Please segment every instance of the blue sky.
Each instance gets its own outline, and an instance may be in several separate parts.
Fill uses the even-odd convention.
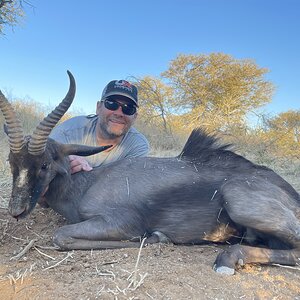
[[[110,80],[127,78],[131,76],[159,75],[168,68],[169,62],[179,54],[208,54],[214,52],[222,52],[241,59],[246,58],[253,59],[259,66],[271,69],[266,78],[275,84],[276,90],[272,103],[264,108],[265,113],[275,114],[291,109],[300,109],[300,1],[296,0],[160,0],[145,1],[137,0],[110,1],[94,0],[86,1],[56,0],[46,1],[30,0],[34,8],[25,6],[27,15],[22,25],[15,27],[13,31],[9,28],[5,29],[6,36],[0,36],[0,89],[6,94],[21,98],[30,98],[53,108],[63,98],[68,88],[67,68],[74,74],[77,84],[77,92],[73,108],[87,113],[92,113],[104,87]]]

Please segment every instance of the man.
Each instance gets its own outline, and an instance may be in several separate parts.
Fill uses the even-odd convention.
[[[83,157],[72,155],[70,156],[71,172],[74,173],[81,171],[90,171],[93,167],[103,165],[123,158],[130,157],[146,156],[149,151],[149,144],[146,138],[132,126],[137,118],[138,98],[137,87],[125,80],[113,80],[107,84],[103,91],[101,99],[97,104],[96,115],[82,116],[78,116],[70,119],[55,127],[51,133],[50,137],[61,143],[74,144],[82,144],[92,146],[112,145],[112,147],[100,153],[87,157]]]

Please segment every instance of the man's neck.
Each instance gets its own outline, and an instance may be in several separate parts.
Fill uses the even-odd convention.
[[[98,146],[112,145],[113,146],[120,144],[123,138],[123,136],[117,137],[113,137],[108,135],[103,132],[102,131],[98,125],[96,129],[96,134],[97,142]],[[111,149],[110,147],[109,150]]]

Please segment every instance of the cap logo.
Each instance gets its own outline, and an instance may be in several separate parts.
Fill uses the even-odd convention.
[[[124,80],[117,80],[115,83],[115,88],[120,88],[128,91],[132,93],[133,92],[132,87],[132,83],[131,85],[128,81]]]

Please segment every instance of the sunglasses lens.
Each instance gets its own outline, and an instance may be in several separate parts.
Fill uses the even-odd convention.
[[[105,100],[104,102],[105,108],[107,108],[109,110],[114,111],[118,109],[119,108],[119,104],[117,102],[108,100]]]
[[[131,105],[126,105],[122,106],[122,112],[127,115],[133,115],[136,111],[136,107]]]
[[[104,103],[105,108],[109,109],[107,110],[116,111],[121,105],[122,111],[125,115],[132,115],[136,113],[136,107],[132,105],[126,104],[122,104],[118,102],[110,100],[105,100]]]

